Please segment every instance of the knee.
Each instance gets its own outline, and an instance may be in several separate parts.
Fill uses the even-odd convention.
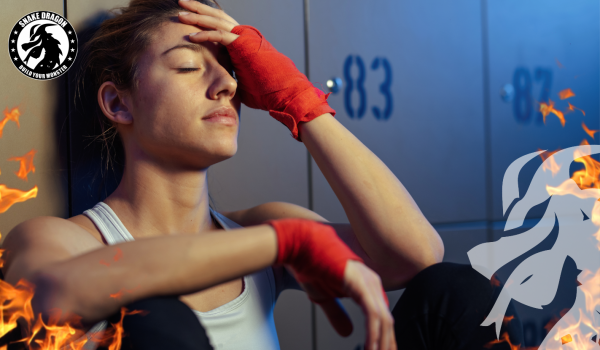
[[[417,273],[407,285],[407,289],[414,289],[429,293],[436,293],[463,299],[468,300],[480,299],[483,297],[486,299],[493,298],[499,287],[475,270],[470,265],[445,262],[441,262],[430,266]]]

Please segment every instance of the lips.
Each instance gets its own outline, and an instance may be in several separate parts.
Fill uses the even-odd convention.
[[[215,122],[224,124],[229,125],[237,125],[237,115],[234,109],[230,107],[225,107],[220,107],[213,110],[203,117],[202,120],[210,122]]]

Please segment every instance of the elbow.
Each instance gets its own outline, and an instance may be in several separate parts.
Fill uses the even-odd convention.
[[[49,318],[57,319],[59,323],[68,323],[74,327],[78,327],[78,323],[83,322],[93,322],[95,317],[91,309],[81,302],[82,293],[75,291],[69,286],[67,274],[58,272],[55,265],[53,271],[46,269],[42,269],[31,276],[31,282],[34,287],[34,294],[31,303],[35,318],[39,313],[46,322]]]
[[[72,298],[69,297],[64,288],[65,284],[60,275],[43,270],[35,272],[30,278],[34,293],[31,301],[31,305],[35,316],[40,314],[44,320],[49,317],[53,310],[60,310],[61,314],[64,315],[71,313],[73,308],[71,304]]]

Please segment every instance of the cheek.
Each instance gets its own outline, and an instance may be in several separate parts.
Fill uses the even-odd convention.
[[[182,79],[160,79],[160,77],[148,77],[140,82],[140,95],[137,102],[139,109],[135,116],[137,124],[135,130],[137,137],[140,142],[149,146],[153,145],[173,145],[188,139],[192,130],[199,132],[196,128],[194,121],[202,115],[203,111],[201,107],[202,92],[200,84],[193,84],[189,81]]]

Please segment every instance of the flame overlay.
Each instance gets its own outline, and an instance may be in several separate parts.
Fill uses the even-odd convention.
[[[4,111],[4,117],[0,122],[0,139],[2,136],[4,127],[7,123],[8,121],[12,121],[16,123],[18,128],[20,128],[19,120],[20,114],[20,110],[16,107],[9,112],[7,107]]]
[[[555,109],[554,106],[555,104],[550,98],[547,103],[543,102],[540,103],[539,110],[542,114],[544,123],[546,123],[546,117],[551,113],[555,115],[559,118],[560,121],[562,126],[564,127],[566,120],[565,122],[564,114],[563,112]]]
[[[582,127],[587,134],[593,139],[594,139],[594,134],[599,131],[597,130],[591,130],[586,126],[584,122],[582,122]]]
[[[119,350],[122,344],[123,330],[123,319],[126,315],[141,314],[146,312],[139,310],[128,311],[125,307],[121,308],[119,321],[113,324],[103,332],[93,333],[88,337],[82,329],[81,324],[81,318],[75,315],[68,317],[65,322],[60,321],[62,313],[59,309],[50,310],[47,324],[43,320],[40,314],[34,315],[31,302],[35,293],[35,286],[24,279],[22,279],[14,286],[0,279],[0,337],[4,336],[18,326],[18,321],[25,329],[25,334],[31,334],[16,343],[23,343],[27,349],[44,350],[81,350],[89,341],[96,342],[100,346],[106,347],[110,350]],[[0,347],[0,350],[6,349],[6,347]]]
[[[16,203],[25,201],[36,197],[38,192],[38,187],[34,186],[31,190],[27,191],[23,191],[16,189],[9,188],[1,183],[0,185],[0,213],[6,212],[10,207]]]
[[[7,160],[12,161],[16,161],[20,162],[20,166],[19,170],[15,173],[19,178],[25,181],[28,181],[27,175],[31,172],[35,173],[35,168],[33,164],[33,159],[37,151],[33,149],[21,157],[12,157]]]
[[[576,96],[570,88],[568,88],[559,92],[559,96],[561,100],[568,99],[568,98]]]

